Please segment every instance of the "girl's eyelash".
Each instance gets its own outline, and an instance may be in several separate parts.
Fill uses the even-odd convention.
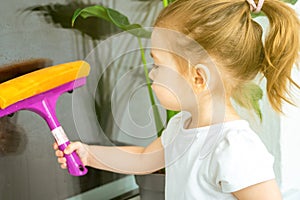
[[[155,64],[152,65],[154,69],[157,69],[159,66]]]

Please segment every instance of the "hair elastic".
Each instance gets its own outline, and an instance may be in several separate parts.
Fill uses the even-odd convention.
[[[257,5],[254,1],[255,0],[245,0],[249,3],[251,12],[258,13],[260,12],[264,3],[264,0],[259,0]]]

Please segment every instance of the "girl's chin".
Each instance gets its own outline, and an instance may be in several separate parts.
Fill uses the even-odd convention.
[[[178,107],[180,106],[174,105],[173,105],[161,103],[161,105],[164,109],[174,111],[180,111],[182,110]]]

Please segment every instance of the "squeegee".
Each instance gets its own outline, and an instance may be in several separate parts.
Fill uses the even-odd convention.
[[[63,93],[72,91],[77,88],[84,85],[90,70],[89,64],[84,61],[74,61],[76,62],[65,63],[45,68],[11,79],[0,84],[0,117],[10,115],[21,110],[28,110],[36,113],[44,119],[49,127],[57,143],[60,150],[63,151],[70,143],[70,142],[64,130],[60,124],[56,116],[56,103],[58,99]],[[73,154],[64,155],[67,161],[68,172],[74,176],[81,176],[87,174],[87,168],[82,163],[76,152],[71,153]]]

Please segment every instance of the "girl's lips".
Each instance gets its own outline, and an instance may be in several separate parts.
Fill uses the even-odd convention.
[[[153,82],[152,81],[151,86],[152,89],[155,93],[155,83]]]

